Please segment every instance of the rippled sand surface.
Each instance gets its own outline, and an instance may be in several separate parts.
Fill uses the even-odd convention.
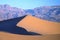
[[[0,32],[0,40],[60,40],[60,34],[55,34],[51,35],[53,34],[49,35],[44,35],[38,36],[40,35],[36,36],[38,35],[31,36],[33,35],[23,35],[13,34],[5,32]]]

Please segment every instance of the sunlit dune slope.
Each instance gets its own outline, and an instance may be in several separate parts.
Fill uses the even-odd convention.
[[[60,35],[58,34],[54,35],[56,34],[52,35],[45,35],[39,36],[35,36],[29,35],[31,36],[27,35],[20,35],[12,34],[4,32],[0,32],[0,40],[60,40]]]
[[[43,34],[60,34],[60,23],[56,22],[53,22],[44,20],[34,17],[30,15],[27,16],[23,19],[17,24],[18,27],[22,27],[29,31],[38,33]]]
[[[34,36],[30,35],[32,36],[26,35],[20,35],[8,33],[4,32],[0,32],[0,40],[39,40],[40,39],[39,36]]]

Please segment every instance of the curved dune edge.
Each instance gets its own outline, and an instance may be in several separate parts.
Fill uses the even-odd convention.
[[[60,34],[53,35],[49,35],[37,36],[33,36],[21,35],[12,34],[4,32],[0,32],[0,40],[60,40]]]
[[[17,24],[18,27],[22,27],[29,31],[30,31],[43,34],[60,34],[60,23],[56,22],[52,22],[44,20],[34,17],[30,15],[27,16],[19,22]]]

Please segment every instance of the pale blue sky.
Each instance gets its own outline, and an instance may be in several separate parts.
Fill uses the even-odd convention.
[[[60,5],[60,0],[0,0],[0,5],[7,4],[13,7],[21,8],[26,9],[31,9],[36,7],[45,6],[51,6],[56,5]]]

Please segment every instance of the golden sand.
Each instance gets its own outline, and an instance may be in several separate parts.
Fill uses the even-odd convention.
[[[22,27],[29,31],[38,33],[45,34],[60,34],[60,23],[56,22],[53,22],[40,19],[29,15],[27,16],[19,22],[18,22],[17,26]]]
[[[60,35],[59,34],[49,35],[36,36],[28,35],[20,35],[8,33],[4,32],[0,32],[0,40],[60,40]]]

